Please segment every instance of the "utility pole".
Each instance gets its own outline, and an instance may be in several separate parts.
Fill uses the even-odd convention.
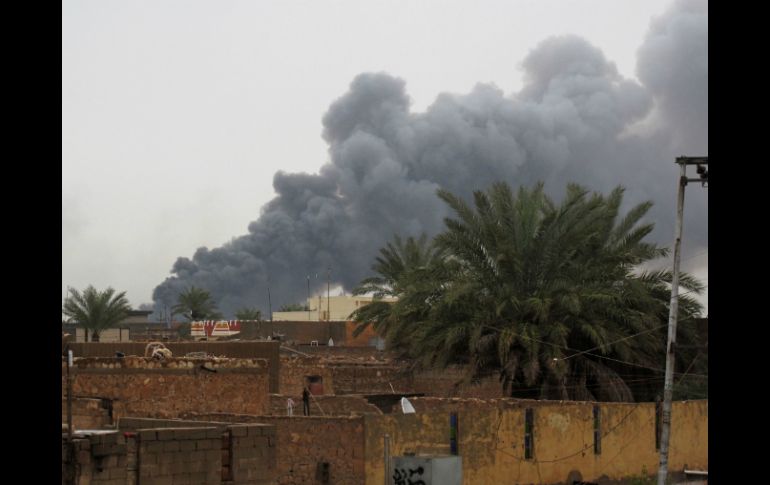
[[[668,471],[668,456],[671,421],[672,398],[673,394],[674,353],[676,344],[676,329],[678,316],[679,278],[680,254],[682,234],[684,197],[685,187],[689,181],[701,182],[705,188],[708,182],[708,157],[677,157],[676,163],[680,165],[680,174],[678,187],[677,210],[677,218],[675,230],[674,253],[668,334],[664,388],[664,397],[662,413],[662,421],[660,447],[660,461],[658,473],[658,485],[665,485]],[[696,170],[699,175],[698,178],[688,179],[686,175],[686,165],[696,165]]]
[[[310,277],[311,276],[307,275],[307,297],[308,317],[308,321],[312,320],[311,319],[310,302]]]
[[[327,268],[327,322],[330,321],[330,268]]]
[[[73,430],[72,415],[72,383],[71,368],[73,365],[73,353],[68,343],[66,347],[67,359],[66,373],[67,395],[67,431],[68,435],[67,438],[71,447]]]

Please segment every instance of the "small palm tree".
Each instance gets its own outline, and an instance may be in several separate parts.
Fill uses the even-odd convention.
[[[126,317],[131,308],[129,303],[125,296],[125,292],[116,293],[114,289],[110,287],[101,292],[89,285],[82,293],[73,288],[69,289],[69,295],[63,306],[63,312],[70,322],[75,321],[86,330],[86,340],[88,340],[88,332],[91,331],[91,341],[99,342],[99,335],[103,330],[114,326]]]
[[[203,289],[192,286],[179,294],[177,304],[172,307],[173,314],[179,314],[185,317],[190,321],[205,319],[209,319],[213,320],[223,317],[217,310],[216,306],[210,293]]]
[[[243,308],[236,311],[235,316],[236,320],[252,320],[261,321],[261,311],[256,308]]]

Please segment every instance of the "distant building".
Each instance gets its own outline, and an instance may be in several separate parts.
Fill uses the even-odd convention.
[[[273,321],[291,321],[295,322],[306,321],[348,321],[351,313],[363,306],[372,302],[374,298],[370,296],[332,296],[328,298],[319,294],[318,296],[307,299],[307,305],[309,310],[302,311],[280,312],[273,312]],[[392,303],[397,300],[393,298],[385,298],[381,300]]]
[[[142,340],[162,340],[165,338],[176,338],[177,334],[176,330],[168,329],[166,322],[153,322],[149,320],[149,316],[153,311],[137,310],[131,310],[126,318],[121,321],[114,327],[102,330],[99,336],[99,342],[122,342]],[[83,342],[92,341],[91,332],[88,332],[76,322],[62,324],[62,331],[70,334],[75,337],[70,340],[76,342]]]

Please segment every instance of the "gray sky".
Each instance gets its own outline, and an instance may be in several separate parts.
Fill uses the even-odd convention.
[[[426,110],[440,92],[469,93],[478,82],[494,84],[508,95],[522,88],[521,63],[536,44],[553,35],[576,34],[600,49],[625,78],[636,79],[636,52],[644,40],[652,17],[662,14],[671,2],[655,0],[383,1],[97,1],[64,0],[62,10],[62,298],[68,285],[82,289],[89,284],[125,290],[133,306],[152,301],[152,290],[167,277],[177,257],[190,257],[200,246],[217,247],[247,232],[248,224],[258,218],[260,208],[274,197],[272,182],[275,171],[316,173],[329,160],[328,145],[321,137],[322,118],[332,102],[346,93],[353,78],[363,72],[386,72],[405,81],[413,112]],[[707,252],[684,254],[684,268],[707,279]]]

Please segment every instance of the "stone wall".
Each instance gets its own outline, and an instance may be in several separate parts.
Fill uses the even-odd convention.
[[[109,426],[113,423],[111,407],[112,405],[111,401],[103,399],[75,398],[72,401],[72,415],[73,427],[75,430],[82,429],[102,429]],[[62,398],[62,423],[67,423],[67,403],[66,398]]]
[[[200,342],[165,342],[164,344],[171,350],[175,357],[179,358],[190,352],[204,352],[219,357],[246,359],[265,359],[269,362],[270,382],[270,392],[278,392],[279,360],[278,362],[280,342],[254,341],[243,342],[225,341],[202,341]],[[127,356],[144,356],[146,343],[135,342],[105,343],[69,343],[70,348],[73,352],[74,357],[96,357],[113,358],[118,351]]]
[[[331,371],[320,357],[304,357],[295,355],[287,356],[281,355],[280,360],[279,390],[278,394],[289,396],[301,396],[303,387],[306,385],[306,377],[312,375],[321,377],[323,381],[324,394],[334,394],[334,382]]]
[[[295,355],[282,355],[280,361],[279,394],[292,396],[301,394],[306,375],[317,375],[323,378],[324,394],[350,394],[419,393],[439,397],[458,397],[499,398],[503,397],[502,388],[496,376],[489,376],[472,383],[465,381],[464,368],[457,366],[438,371],[426,371],[414,372],[409,369],[407,363],[382,359],[383,354],[373,350],[363,353],[357,349],[351,352],[328,349],[321,349],[309,357]]]
[[[113,418],[129,415],[164,418],[173,418],[184,412],[193,411],[200,412],[219,411],[254,414],[265,414],[270,410],[267,361],[260,359],[169,359],[165,361],[155,361],[141,357],[76,359],[72,369],[73,381],[73,396],[80,397],[108,399],[112,401]],[[62,393],[66,390],[66,363],[62,363]]]
[[[497,376],[489,376],[481,378],[474,382],[466,382],[465,377],[465,369],[459,366],[451,366],[445,369],[436,371],[425,371],[415,372],[412,379],[410,392],[421,393],[432,396],[441,397],[474,397],[483,399],[500,398],[504,397],[501,384]]]
[[[311,415],[342,416],[348,416],[352,414],[358,415],[371,413],[378,414],[383,414],[377,407],[369,403],[363,396],[357,395],[323,395],[310,397]],[[287,400],[289,396],[274,394],[270,394],[270,415],[277,416],[287,416]],[[295,416],[302,415],[302,403],[301,396],[290,396],[294,402],[294,408],[293,412]]]
[[[351,363],[331,362],[326,365],[330,370],[333,377],[335,394],[370,394],[389,393],[394,391],[405,392],[413,392],[412,376],[402,365],[392,365],[387,363],[371,362]]]
[[[316,484],[357,485],[364,483],[364,433],[362,417],[320,417],[316,416],[304,417],[230,415],[216,413],[203,415],[187,415],[186,419],[195,419],[240,422],[254,422],[274,425],[276,430],[277,475],[275,483],[282,485]]]

